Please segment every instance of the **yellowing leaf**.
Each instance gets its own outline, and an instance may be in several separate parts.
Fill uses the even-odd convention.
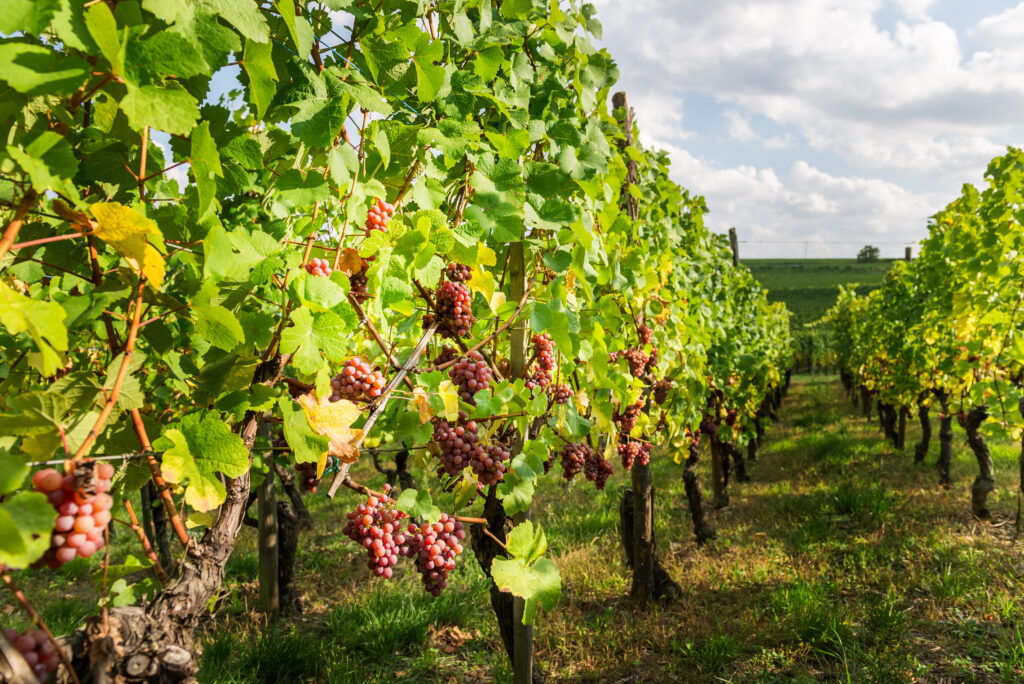
[[[446,420],[451,421],[458,419],[458,391],[454,384],[449,380],[443,380],[439,385],[438,390],[444,404],[444,412]]]
[[[330,453],[326,451],[321,454],[320,460],[318,462],[316,470],[316,479],[321,479],[326,468],[328,453]]]
[[[345,248],[339,263],[338,270],[346,275],[350,276],[361,270],[365,262],[357,250],[350,248]]]
[[[413,402],[419,412],[420,424],[423,424],[429,421],[433,415],[428,396],[422,387],[416,386],[413,391]]]
[[[359,452],[357,443],[363,436],[363,430],[349,428],[358,417],[361,411],[357,405],[346,400],[331,402],[326,398],[317,399],[311,394],[301,396],[298,400],[312,429],[319,434],[328,437],[330,441],[328,453],[346,463],[352,463],[358,460]],[[322,455],[321,461],[325,460]]]
[[[574,400],[577,408],[577,412],[581,415],[585,415],[586,411],[589,406],[589,398],[584,388],[580,388],[574,395]]]
[[[136,272],[146,277],[152,287],[159,289],[165,273],[163,256],[150,242],[150,238],[154,238],[162,247],[162,235],[156,224],[135,210],[115,202],[109,202],[91,205],[90,210],[96,220],[94,234],[119,252]],[[76,229],[80,230],[85,226],[75,225]]]

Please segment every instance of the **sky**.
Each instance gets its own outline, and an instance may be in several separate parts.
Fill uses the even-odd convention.
[[[964,182],[981,187],[986,164],[1009,145],[1024,146],[1024,2],[987,0],[592,0],[604,30],[598,45],[607,48],[620,67],[620,83],[636,113],[642,142],[670,152],[673,179],[708,200],[710,229],[722,232],[735,225],[741,241],[741,258],[853,257],[864,244],[878,245],[884,257],[903,257],[904,246],[926,237],[929,217],[957,197]]]

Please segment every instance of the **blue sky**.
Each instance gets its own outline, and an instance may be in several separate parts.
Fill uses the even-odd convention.
[[[715,231],[737,226],[746,257],[853,256],[863,243],[878,244],[885,256],[902,256],[904,244],[926,236],[928,217],[956,197],[965,181],[980,185],[987,162],[1009,145],[1024,145],[1024,2],[972,0],[593,0],[605,30],[600,44],[607,47],[621,68],[621,85],[636,110],[644,142],[670,151],[675,180],[709,200],[709,223]]]

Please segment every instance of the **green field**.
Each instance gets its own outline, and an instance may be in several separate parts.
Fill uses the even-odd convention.
[[[863,294],[881,286],[885,274],[895,260],[883,259],[873,262],[861,263],[853,259],[747,259],[743,262],[769,291],[769,300],[784,302],[793,313],[793,328],[820,318],[835,301],[839,285],[858,284],[857,293]]]

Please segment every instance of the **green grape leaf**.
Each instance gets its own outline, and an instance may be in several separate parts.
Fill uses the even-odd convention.
[[[198,220],[202,221],[216,206],[217,178],[223,177],[220,157],[217,146],[209,131],[209,121],[203,121],[194,130],[191,137],[191,152],[190,161],[198,192]]]
[[[405,512],[411,517],[419,518],[429,523],[435,522],[440,518],[441,512],[439,508],[433,504],[429,491],[425,490],[403,489],[396,502],[397,508]]]
[[[155,449],[164,451],[162,466],[164,476],[168,482],[185,485],[185,500],[188,505],[201,512],[210,511],[225,501],[226,491],[221,481],[220,474],[230,478],[239,477],[249,469],[249,453],[239,435],[232,433],[230,427],[223,422],[215,412],[206,414],[192,413],[185,416],[181,422],[172,424],[153,445]]]
[[[0,323],[13,335],[26,331],[33,339],[40,353],[39,359],[34,364],[45,378],[52,376],[62,367],[63,363],[60,352],[66,351],[68,346],[67,331],[63,324],[66,314],[63,308],[55,302],[32,299],[16,292],[4,283],[0,281]]]
[[[163,86],[146,85],[139,87],[128,84],[128,93],[121,101],[121,107],[128,119],[136,130],[149,127],[175,135],[187,135],[195,126],[200,114],[196,101],[180,83],[172,81]],[[100,3],[94,7],[104,5]]]
[[[196,332],[216,347],[230,352],[245,341],[245,335],[240,323],[233,313],[224,307],[212,305],[210,306],[195,306],[192,310],[196,318]]]
[[[0,63],[5,64],[0,74],[0,80],[5,81],[15,90],[29,95],[50,94],[69,95],[88,82],[90,71],[88,63],[76,57],[62,56],[49,47],[9,39],[0,41]],[[7,14],[6,9],[0,16]]]
[[[536,552],[538,548],[546,548],[543,532],[539,525],[534,527],[531,521],[527,520],[517,526],[509,537],[509,546],[510,558],[496,558],[492,564],[491,575],[499,590],[510,593],[525,600],[523,624],[532,624],[539,606],[549,611],[556,604],[561,591],[561,578],[557,566],[549,559],[540,557]],[[514,544],[517,550],[513,549],[512,536],[518,528],[525,528],[519,536],[520,540]],[[521,549],[525,549],[529,555],[522,557],[516,553]]]
[[[43,494],[35,492],[19,492],[0,504],[0,564],[5,564],[14,569],[24,569],[43,556],[50,545],[50,534],[57,516],[57,512]]]

